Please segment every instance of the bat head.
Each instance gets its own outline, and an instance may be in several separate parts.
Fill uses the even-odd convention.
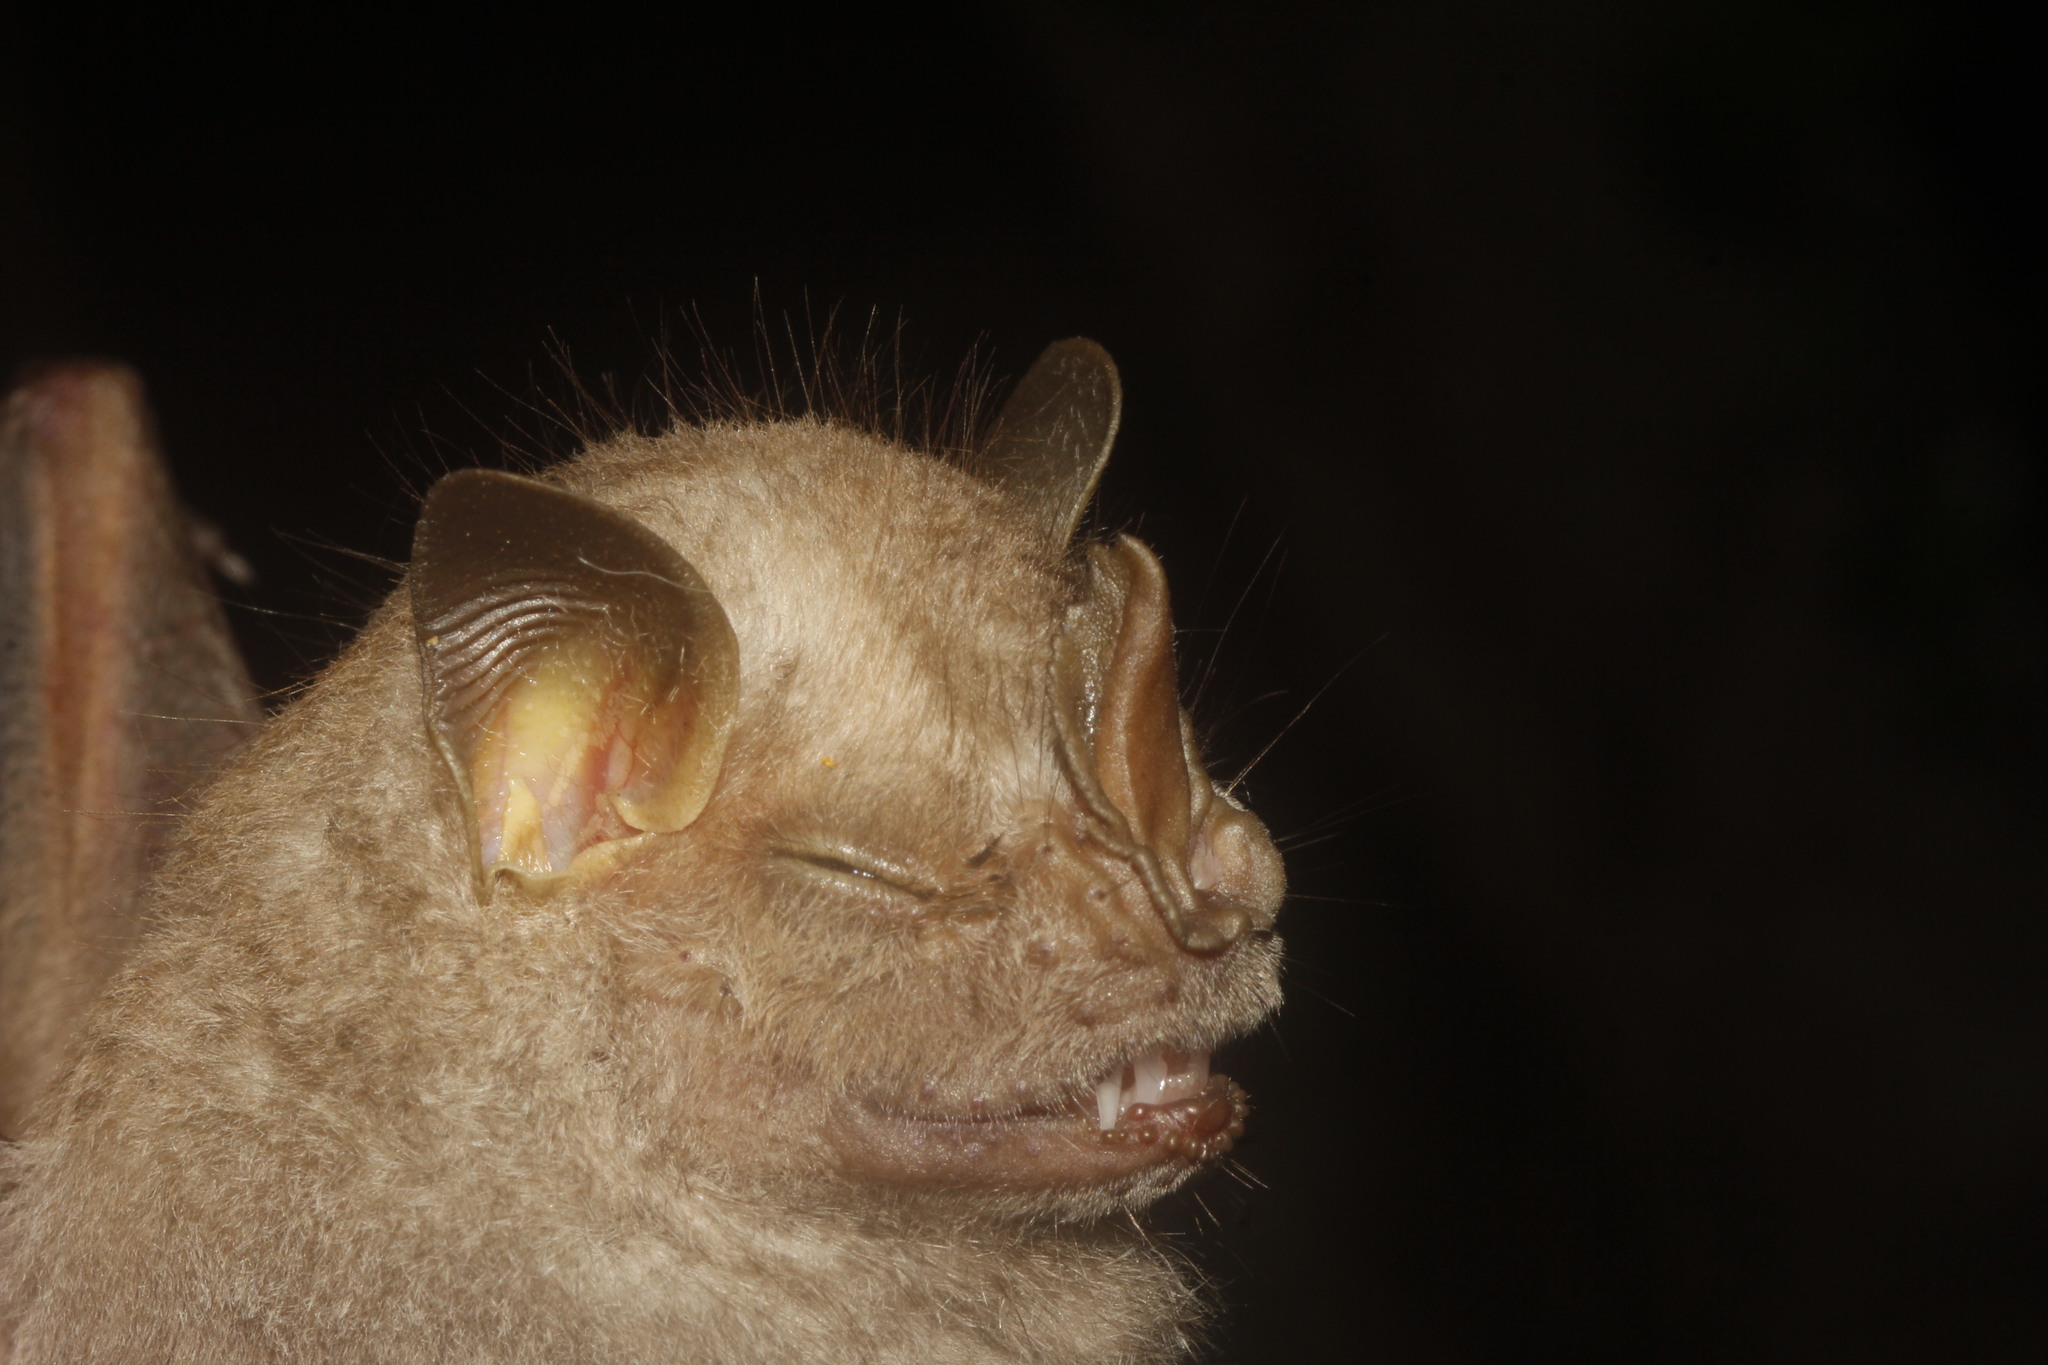
[[[426,499],[408,588],[424,710],[470,853],[476,910],[556,942],[586,982],[593,1079],[648,1153],[752,1191],[856,1189],[887,1198],[1080,1217],[1166,1190],[1228,1148],[1246,1116],[1243,1092],[1207,1067],[1210,1050],[1276,1007],[1280,862],[1262,826],[1206,775],[1177,695],[1166,581],[1158,559],[1136,539],[1069,544],[1114,436],[1118,398],[1114,367],[1092,342],[1056,345],[1023,381],[971,471],[821,422],[693,428],[598,446],[545,482],[476,470],[449,476]]]

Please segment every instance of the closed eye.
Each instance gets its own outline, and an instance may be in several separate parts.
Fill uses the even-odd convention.
[[[822,848],[810,845],[779,846],[772,850],[776,855],[865,890],[892,892],[921,900],[932,899],[939,891],[905,867],[860,850],[848,847]]]

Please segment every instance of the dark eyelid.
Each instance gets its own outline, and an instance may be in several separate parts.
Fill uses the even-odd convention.
[[[937,894],[937,889],[909,869],[867,851],[846,845],[805,843],[773,846],[771,850],[776,855],[806,864],[837,876],[863,880],[921,899],[929,899]]]

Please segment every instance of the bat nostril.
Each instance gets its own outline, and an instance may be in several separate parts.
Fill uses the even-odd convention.
[[[1226,907],[1167,915],[1167,924],[1175,939],[1184,949],[1197,954],[1215,953],[1230,947],[1252,932],[1251,918],[1241,909]]]

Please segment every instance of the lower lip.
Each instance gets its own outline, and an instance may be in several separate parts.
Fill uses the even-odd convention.
[[[1135,1104],[1124,1109],[1114,1127],[1104,1131],[1092,1112],[989,1119],[921,1118],[860,1106],[835,1135],[835,1144],[851,1170],[864,1177],[893,1184],[1017,1190],[1107,1186],[1139,1177],[1190,1173],[1226,1153],[1242,1131],[1248,1108],[1243,1091],[1227,1077],[1215,1073],[1197,1095],[1157,1105]]]

